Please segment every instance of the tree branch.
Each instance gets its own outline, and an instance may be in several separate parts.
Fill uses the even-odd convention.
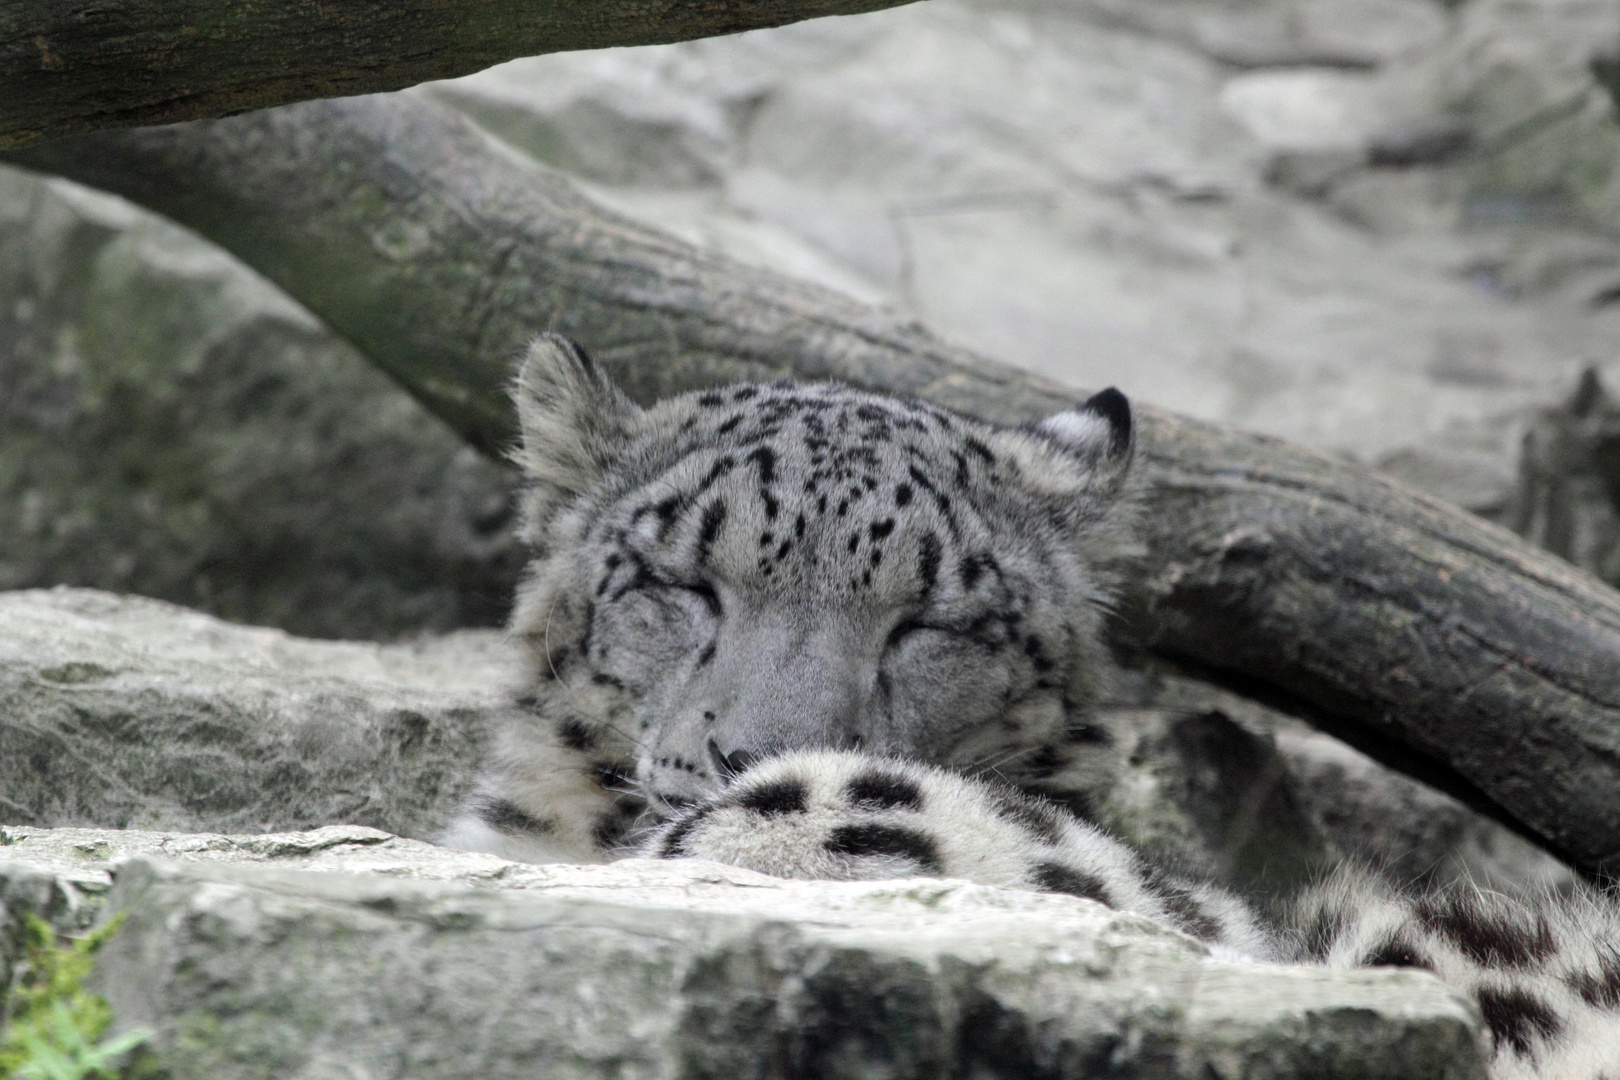
[[[257,2],[250,0],[29,0],[0,6],[0,150],[39,139],[100,128],[212,118],[315,98],[373,93],[470,73],[516,57],[561,51],[671,42],[773,26],[810,18],[900,6],[913,0],[575,0],[370,0]]]
[[[1074,393],[942,343],[914,324],[823,290],[730,262],[600,210],[558,176],[498,145],[454,113],[407,95],[309,103],[231,120],[69,139],[12,155],[11,159],[118,192],[191,226],[265,273],[349,338],[476,445],[495,453],[511,438],[504,384],[527,337],[549,327],[577,336],[639,400],[741,378],[835,378],[884,391],[914,394],[993,421],[1024,421],[1066,406]],[[1505,531],[1344,462],[1300,447],[1144,408],[1139,410],[1149,552],[1123,622],[1147,649],[1282,698],[1406,767],[1470,793],[1588,872],[1620,873],[1620,594]]]

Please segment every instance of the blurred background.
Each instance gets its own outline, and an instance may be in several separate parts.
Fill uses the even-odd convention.
[[[931,0],[908,7],[678,45],[543,56],[412,91],[456,107],[520,152],[567,172],[606,205],[706,247],[902,311],[944,336],[1085,391],[1113,383],[1137,399],[1339,453],[1511,527],[1614,582],[1620,577],[1620,414],[1604,387],[1620,381],[1620,0]],[[511,536],[508,469],[478,456],[294,302],[219,249],[120,200],[64,182],[0,167],[0,536],[0,589],[67,583],[152,595],[235,619],[320,637],[387,638],[501,622],[522,561]]]

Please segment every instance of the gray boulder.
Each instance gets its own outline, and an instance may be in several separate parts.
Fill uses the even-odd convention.
[[[1338,971],[1215,960],[1194,940],[1083,900],[934,880],[849,883],[790,882],[704,862],[624,862],[595,867],[528,867],[434,848],[365,830],[335,829],[299,836],[244,838],[14,831],[0,867],[0,895],[21,895],[23,883],[48,881],[71,891],[98,877],[105,911],[127,912],[127,922],[102,953],[94,980],[122,1025],[155,1029],[150,1051],[170,1077],[614,1077],[1095,1077],[1432,1077],[1462,1080],[1483,1075],[1476,1016],[1468,1005],[1423,971]]]
[[[1080,388],[1115,383],[1139,398],[1352,455],[1444,499],[1500,517],[1513,499],[1522,432],[1592,364],[1610,365],[1620,343],[1620,214],[1619,0],[1155,0],[935,0],[928,4],[677,45],[536,57],[428,88],[529,153],[568,170],[610,204],[705,246],[911,311],[936,330]],[[477,459],[308,315],[219,251],[118,201],[2,168],[0,175],[0,523],[0,588],[69,583],[156,595],[231,618],[320,636],[373,638],[499,622],[518,570],[501,466]]]
[[[479,456],[326,328],[255,273],[195,236],[109,196],[0,167],[0,537],[0,590],[68,583],[159,597],[240,621],[324,637],[389,638],[413,631],[499,625],[504,617],[522,560],[511,531],[508,470]]]
[[[352,822],[410,835],[430,835],[445,820],[460,797],[480,752],[483,724],[505,701],[509,656],[498,633],[472,631],[395,646],[296,639],[279,630],[241,627],[157,601],[60,588],[0,594],[0,820],[19,825],[86,825],[253,832]]]
[[[1595,369],[1588,369],[1568,400],[1538,412],[1525,438],[1517,485],[1505,522],[1519,533],[1612,584],[1620,584],[1620,405],[1607,393]]]

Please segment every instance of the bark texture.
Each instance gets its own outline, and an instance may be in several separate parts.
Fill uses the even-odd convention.
[[[0,7],[0,148],[76,131],[217,117],[314,98],[372,93],[469,73],[516,57],[562,51],[671,42],[895,6],[911,0],[664,0],[490,0],[472,5],[456,0],[362,0],[334,4],[307,0],[267,4],[238,0],[36,0]]]
[[[504,386],[525,339],[548,327],[577,336],[639,400],[744,377],[836,378],[883,391],[914,394],[992,421],[1026,421],[1068,405],[1073,393],[945,344],[893,315],[704,253],[598,209],[562,179],[490,141],[463,119],[411,96],[308,103],[246,117],[155,130],[101,133],[12,154],[12,160],[119,192],[215,239],[306,303],[478,446],[497,452],[511,437]],[[1152,651],[1283,699],[1395,763],[1470,796],[1591,873],[1620,873],[1620,594],[1505,531],[1343,462],[1291,444],[1139,409],[1148,552],[1128,604],[1127,630]]]

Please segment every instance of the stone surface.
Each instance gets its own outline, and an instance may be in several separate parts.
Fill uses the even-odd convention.
[[[69,583],[156,596],[234,619],[325,637],[386,638],[417,630],[497,625],[503,620],[522,559],[511,534],[508,471],[476,454],[322,325],[241,264],[190,234],[107,196],[0,167],[0,536],[0,589]]]
[[[22,827],[89,826],[215,832],[264,832],[345,823],[431,839],[453,810],[477,763],[486,722],[507,705],[520,668],[516,653],[497,632],[467,631],[395,646],[296,639],[279,630],[241,627],[157,601],[60,588],[0,594],[0,822]],[[1081,794],[1082,808],[1154,857],[1187,861],[1255,896],[1288,892],[1336,859],[1354,855],[1388,868],[1401,880],[1447,880],[1460,874],[1507,886],[1556,886],[1568,880],[1569,869],[1493,822],[1281,714],[1186,678],[1138,672],[1130,692],[1110,718],[1120,737],[1098,760],[1083,757],[1052,783]],[[174,856],[173,846],[142,853]]]
[[[1383,765],[1345,743],[1279,711],[1158,665],[1133,666],[1102,713],[1114,736],[1109,743],[1082,743],[1067,748],[1065,764],[1041,789],[1125,839],[1154,860],[1198,868],[1263,905],[1294,892],[1346,858],[1376,867],[1398,882],[1438,887],[1463,878],[1508,891],[1558,890],[1574,885],[1574,871],[1542,848],[1453,797]]]
[[[396,879],[440,881],[494,888],[520,888],[552,881],[559,868],[510,862],[489,855],[455,850],[360,825],[331,825],[303,831],[244,834],[0,825],[0,861],[25,864],[50,873],[60,894],[55,911],[96,913],[112,885],[117,864],[134,857],[180,862],[250,864],[316,872],[373,873]]]
[[[241,838],[12,831],[0,865],[0,890],[16,881],[114,879],[103,903],[129,916],[102,954],[94,980],[122,1024],[154,1027],[153,1051],[171,1077],[859,1077],[1132,1077],[1478,1077],[1482,1072],[1474,1012],[1428,974],[1414,971],[1331,972],[1212,959],[1195,941],[1085,900],[933,880],[865,883],[796,883],[702,862],[619,863],[598,867],[517,867],[356,829],[331,829],[301,836]]]
[[[1385,871],[1395,881],[1438,887],[1462,879],[1509,891],[1568,888],[1574,882],[1573,871],[1542,848],[1453,797],[1383,765],[1345,743],[1277,710],[1175,673],[1149,670],[1135,692],[1140,707],[1121,753],[1129,767],[1119,775],[1121,814],[1157,824],[1162,833],[1214,860],[1217,873],[1261,885],[1297,882],[1300,867],[1311,874],[1348,857]]]
[[[1507,523],[1526,537],[1614,584],[1620,584],[1620,405],[1609,395],[1594,369],[1589,369],[1569,400],[1537,412],[1525,439],[1517,487],[1507,513]]]
[[[399,646],[296,639],[278,630],[241,627],[157,601],[61,588],[0,594],[0,820],[17,825],[87,825],[251,832],[351,822],[409,835],[429,835],[445,821],[467,783],[480,751],[484,721],[505,701],[509,656],[498,633],[471,631]]]

